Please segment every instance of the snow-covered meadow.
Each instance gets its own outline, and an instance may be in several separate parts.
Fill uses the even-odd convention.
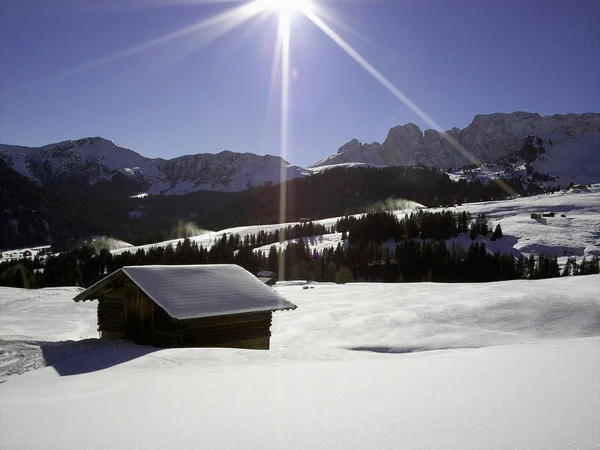
[[[270,351],[230,349],[158,349],[126,343],[97,340],[94,302],[73,303],[78,288],[60,288],[32,291],[0,287],[0,367],[4,381],[0,386],[0,443],[7,448],[124,448],[227,448],[294,449],[317,448],[597,448],[600,441],[600,276],[595,275],[556,279],[475,284],[326,284],[291,282],[276,286],[276,290],[298,306],[298,310],[274,313]]]
[[[585,255],[588,258],[600,254],[600,184],[595,184],[583,189],[567,189],[554,193],[528,197],[521,197],[508,200],[470,203],[451,208],[446,208],[457,212],[469,211],[473,217],[480,213],[486,214],[491,220],[493,228],[500,223],[504,234],[502,239],[492,242],[489,236],[478,236],[476,242],[484,242],[489,251],[526,256],[543,254],[551,257],[556,255],[561,266],[566,263],[568,257],[575,257],[579,263]],[[294,225],[299,222],[294,223],[246,226],[208,232],[191,237],[191,241],[208,249],[224,235],[238,234],[242,237],[262,231],[268,233],[275,232],[283,226]],[[321,251],[327,247],[334,247],[343,240],[340,232],[303,238],[304,242],[311,250]],[[174,247],[184,239],[176,239],[159,243],[113,250],[114,255],[126,251],[134,252],[141,248],[147,251],[152,247],[172,245]],[[473,243],[466,233],[452,240],[466,248]],[[313,221],[328,227],[335,225],[339,217]],[[532,213],[543,214],[553,212],[555,217],[530,218]],[[399,217],[412,213],[411,208],[393,211]],[[267,253],[272,245],[268,245],[255,250]],[[285,241],[275,247],[286,247],[291,241]],[[429,212],[443,209],[430,208]],[[420,205],[412,203],[412,207],[420,207]]]

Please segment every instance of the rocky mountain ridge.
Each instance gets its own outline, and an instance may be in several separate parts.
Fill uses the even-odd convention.
[[[310,166],[312,168],[348,163],[360,163],[376,165],[420,165],[447,170],[473,164],[489,164],[521,150],[525,139],[532,136],[551,141],[554,150],[568,152],[585,146],[587,155],[598,154],[600,149],[600,113],[570,114],[559,114],[548,116],[524,112],[477,115],[469,126],[464,129],[454,128],[443,133],[460,145],[459,151],[447,141],[442,133],[430,129],[423,131],[416,125],[412,123],[391,128],[383,143],[376,142],[364,144],[354,139],[342,146],[337,152]]]
[[[342,146],[338,151],[305,169],[291,164],[277,156],[225,151],[216,154],[204,153],[177,157],[169,160],[148,158],[106,139],[98,137],[61,142],[40,147],[27,147],[0,145],[0,158],[20,174],[43,186],[100,186],[104,189],[106,182],[123,194],[156,194],[179,195],[197,191],[238,192],[254,186],[280,182],[281,171],[285,170],[288,180],[320,172],[331,167],[425,166],[449,172],[457,176],[485,178],[516,178],[523,182],[537,175],[537,180],[559,184],[596,182],[600,173],[600,113],[542,115],[525,112],[477,115],[466,129],[453,128],[443,134],[429,129],[424,131],[412,123],[391,128],[384,142],[362,143],[354,139]],[[527,142],[537,138],[543,151],[537,152],[530,162],[523,156]],[[458,150],[450,144],[444,135],[460,145]]]

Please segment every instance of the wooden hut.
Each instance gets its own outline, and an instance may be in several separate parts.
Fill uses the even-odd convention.
[[[276,276],[274,272],[266,270],[265,270],[258,272],[256,275],[259,280],[267,285],[272,286],[276,284]]]
[[[270,328],[273,311],[295,309],[295,305],[257,279],[253,274],[236,265],[186,265],[182,266],[130,266],[117,270],[76,296],[74,301],[98,300],[98,329],[102,338],[130,340],[142,344],[148,344],[160,347],[229,347],[259,349],[268,349],[270,341]]]

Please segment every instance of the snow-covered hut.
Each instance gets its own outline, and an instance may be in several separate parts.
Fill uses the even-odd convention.
[[[270,328],[273,311],[295,309],[295,305],[257,279],[253,274],[236,265],[206,265],[128,266],[116,271],[77,295],[74,301],[98,300],[98,328],[102,338],[131,340],[135,342],[163,347],[229,347],[259,349],[268,349],[270,341]]]
[[[273,278],[277,275],[272,271],[264,270],[257,272],[256,276],[260,278],[262,277],[267,278]]]
[[[256,275],[259,280],[264,283],[270,286],[275,285],[277,280],[276,281],[276,276],[274,272],[266,270],[265,270],[258,272]]]

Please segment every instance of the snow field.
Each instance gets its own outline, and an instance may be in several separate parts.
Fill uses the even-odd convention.
[[[0,447],[23,449],[136,448],[286,449],[509,448],[599,448],[600,440],[600,276],[594,275],[554,279],[472,284],[413,283],[397,284],[357,283],[342,285],[298,281],[279,283],[274,288],[299,309],[274,313],[270,352],[235,349],[159,349],[122,342],[97,340],[96,302],[73,303],[72,299],[81,289],[68,287],[33,290],[0,288]],[[504,237],[494,242],[478,237],[492,251],[557,255],[562,264],[568,257],[600,254],[600,184],[587,189],[575,189],[535,197],[461,205],[454,210],[485,214],[503,227]],[[200,235],[191,239],[207,247],[225,233],[249,234],[280,229],[275,224],[235,228]],[[341,233],[305,238],[305,244],[318,251],[341,242]],[[529,218],[531,213],[555,212],[555,216],[536,220]],[[468,248],[472,240],[461,235],[455,241]],[[317,222],[332,226],[337,217]],[[400,216],[411,211],[395,211]]]
[[[19,345],[39,346],[38,354],[13,356],[31,369],[47,366],[15,377],[7,373],[0,387],[0,437],[6,448],[126,448],[302,449],[309,448],[596,448],[600,443],[600,325],[600,277],[593,275],[556,279],[473,284],[326,284],[294,282],[280,284],[275,289],[299,308],[274,314],[270,352],[235,349],[163,349],[89,339],[78,342],[60,340],[94,336],[96,317],[93,302],[73,303],[77,288],[30,291],[0,287],[0,351]]]

